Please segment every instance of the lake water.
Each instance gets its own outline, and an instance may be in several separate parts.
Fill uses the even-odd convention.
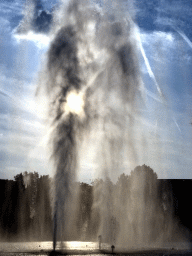
[[[0,252],[4,251],[9,252],[26,252],[31,251],[52,250],[53,246],[53,242],[51,241],[44,241],[42,242],[25,242],[5,243],[0,243]],[[94,242],[85,242],[74,241],[70,242],[57,242],[57,246],[56,249],[59,250],[63,249],[68,250],[94,250],[98,249],[98,243]],[[107,248],[106,244],[102,245],[107,249]]]
[[[33,255],[48,255],[51,250],[52,250],[53,246],[53,241],[45,241],[43,242],[26,242],[4,243],[0,243],[0,256],[8,255],[10,256],[17,255],[15,256],[28,255],[26,256]],[[56,250],[61,252],[62,250],[63,254],[78,255],[88,255],[95,254],[93,255],[111,254],[111,245],[104,243],[102,245],[102,251],[99,251],[99,247],[98,242],[86,242],[73,241],[69,242],[58,242],[57,245]],[[186,243],[177,243],[169,245],[168,243],[164,248],[153,248],[155,247],[138,249],[139,248],[131,248],[127,251],[123,250],[119,248],[115,248],[116,254],[121,253],[128,255],[163,255],[192,255],[192,253],[190,249],[190,245]]]

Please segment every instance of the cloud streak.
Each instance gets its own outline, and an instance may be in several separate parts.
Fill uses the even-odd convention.
[[[159,96],[163,96],[162,92],[157,82],[154,74],[151,68],[149,61],[147,57],[141,41],[139,30],[139,28],[137,28],[138,30],[137,34],[137,38],[138,40],[141,53],[145,62],[145,64],[147,68],[148,73],[151,78],[153,81],[156,87],[158,92],[161,95]]]
[[[178,29],[175,29],[175,30],[184,40],[189,46],[192,50],[192,43],[189,39],[183,32]]]

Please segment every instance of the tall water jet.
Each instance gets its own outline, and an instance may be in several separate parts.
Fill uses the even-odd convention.
[[[56,91],[53,100],[51,111],[53,111],[53,117],[54,127],[52,136],[53,155],[56,171],[54,179],[54,223],[54,250],[55,248],[56,239],[64,240],[69,239],[71,232],[75,232],[74,228],[72,228],[74,207],[74,192],[72,188],[73,181],[75,180],[77,164],[77,151],[76,153],[78,131],[81,127],[80,120],[81,119],[80,115],[83,115],[83,99],[80,91],[82,84],[79,74],[78,60],[77,55],[77,42],[76,33],[71,25],[64,28],[61,28],[53,42],[48,53],[48,71],[50,75],[50,82],[47,89],[52,93],[55,88]]]
[[[53,39],[47,55],[46,64],[41,74],[40,87],[44,86],[49,103],[49,114],[52,132],[50,138],[50,144],[55,173],[53,195],[54,237],[54,251],[56,247],[56,241],[69,240],[77,231],[76,226],[78,202],[78,192],[74,184],[80,166],[90,147],[94,148],[93,153],[97,163],[97,169],[101,176],[106,178],[106,186],[102,188],[102,183],[94,187],[94,200],[92,210],[93,219],[99,208],[100,219],[97,237],[102,234],[102,239],[113,244],[117,241],[124,246],[130,247],[133,243],[137,246],[148,244],[155,224],[151,224],[156,217],[145,221],[145,201],[142,197],[147,179],[140,174],[130,178],[130,197],[125,201],[125,205],[119,205],[118,196],[112,193],[110,178],[117,177],[124,163],[128,162],[136,163],[138,142],[136,137],[138,133],[137,128],[134,124],[136,119],[140,119],[139,108],[144,101],[142,97],[142,83],[137,53],[136,31],[134,22],[133,5],[132,1],[127,2],[119,0],[114,2],[108,1],[97,3],[86,0],[70,0],[67,6],[63,1],[55,14],[53,30]],[[155,203],[157,193],[155,184],[152,180],[150,190],[154,190],[151,202],[152,214],[156,214],[158,208]],[[117,207],[113,208],[115,204],[126,208],[122,211]],[[149,235],[145,238],[146,228]],[[161,215],[156,222],[161,219]]]

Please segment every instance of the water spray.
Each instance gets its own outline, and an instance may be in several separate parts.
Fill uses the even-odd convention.
[[[157,189],[155,175],[149,182],[141,171],[131,176],[129,196],[125,197],[123,204],[117,197],[124,192],[120,191],[115,195],[110,194],[110,178],[113,178],[127,161],[135,164],[137,160],[137,146],[141,144],[135,136],[136,132],[135,119],[140,116],[138,102],[141,107],[143,101],[141,89],[143,84],[140,73],[140,68],[137,55],[137,50],[141,49],[149,74],[155,83],[159,93],[162,97],[160,88],[151,69],[142,46],[137,44],[136,35],[137,30],[134,23],[133,5],[131,0],[125,10],[124,1],[119,0],[115,2],[105,1],[102,8],[92,1],[84,0],[70,0],[68,6],[63,2],[55,14],[56,23],[53,32],[54,36],[48,52],[46,65],[42,73],[41,86],[43,85],[50,104],[49,113],[50,125],[53,131],[50,137],[50,145],[55,175],[53,190],[53,211],[54,227],[53,250],[56,251],[56,242],[68,240],[77,232],[76,226],[78,202],[78,191],[73,187],[75,182],[81,160],[80,155],[81,150],[85,156],[90,149],[82,148],[83,142],[96,144],[94,153],[100,174],[109,182],[105,188],[100,185],[94,187],[93,196],[92,217],[99,212],[100,220],[98,228],[99,240],[99,249],[101,249],[101,240],[112,244],[112,254],[116,245],[114,241],[123,246],[138,246],[149,245],[153,236],[153,226],[158,227],[159,223],[163,223],[162,213],[158,213],[157,199]],[[149,183],[153,192],[148,203],[151,208],[150,214],[147,214],[146,203],[144,197],[144,193]],[[157,240],[161,239],[156,232]],[[119,232],[114,232],[114,226]],[[114,219],[114,225],[110,224]]]

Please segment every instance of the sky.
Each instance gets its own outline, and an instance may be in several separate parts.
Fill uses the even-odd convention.
[[[121,171],[127,174],[137,165],[147,164],[156,172],[159,178],[174,179],[192,179],[192,101],[192,21],[191,17],[192,9],[192,3],[188,0],[174,0],[170,1],[162,0],[136,0],[135,7],[136,38],[139,46],[140,67],[145,90],[145,106],[140,109],[141,116],[139,120],[140,128],[135,133],[140,144],[146,145],[136,150],[139,156],[135,166],[128,164]],[[45,105],[43,99],[39,102],[35,96],[38,73],[44,55],[48,49],[51,40],[48,34],[51,13],[57,1],[35,1],[36,18],[25,15],[27,6],[34,2],[19,0],[6,0],[0,2],[0,179],[13,179],[18,173],[36,171],[41,175],[53,175],[46,152],[45,144],[48,132],[45,123],[44,109]],[[88,182],[93,178],[92,165],[86,158],[81,167],[81,180]],[[35,19],[33,27],[28,28],[27,33],[23,30],[31,19]]]

